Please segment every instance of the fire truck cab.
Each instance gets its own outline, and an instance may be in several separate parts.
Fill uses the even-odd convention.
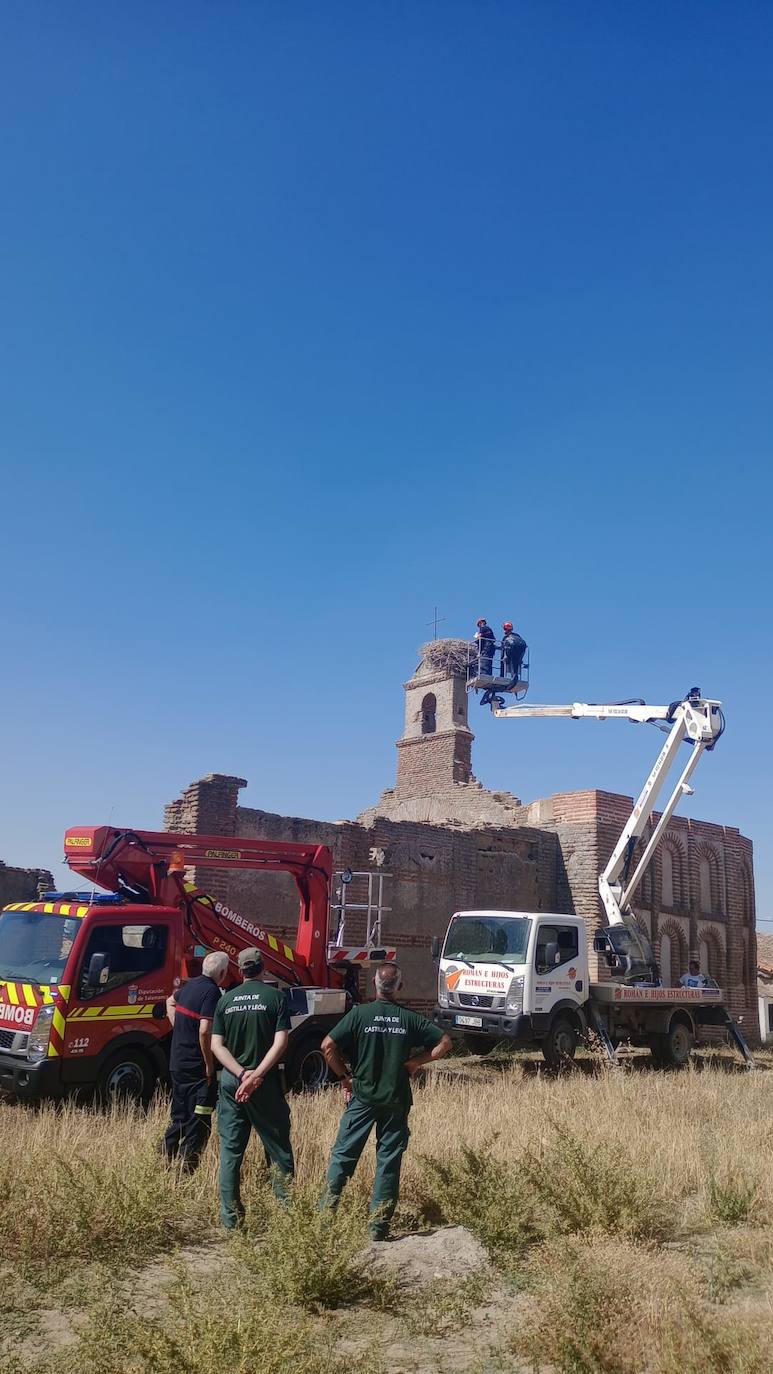
[[[292,1027],[284,1075],[289,1086],[312,1089],[326,1082],[327,1070],[320,1048],[322,1038],[358,996],[358,967],[395,958],[396,951],[381,944],[383,874],[368,883],[367,903],[346,902],[349,881],[360,875],[344,874],[337,888],[327,847],[81,826],[66,833],[65,854],[71,869],[114,891],[50,893],[41,901],[11,903],[0,913],[0,1092],[19,1098],[54,1097],[87,1090],[104,1102],[119,1094],[148,1102],[157,1083],[166,1077],[171,1032],[165,1000],[184,980],[200,973],[202,956],[212,948],[229,954],[231,986],[238,981],[238,951],[253,944],[262,951],[265,977],[287,990]],[[290,872],[300,896],[298,930],[293,945],[195,887],[187,874],[195,865]],[[346,917],[359,923],[363,938],[359,947],[346,944]],[[334,939],[330,939],[331,913],[336,921]]]

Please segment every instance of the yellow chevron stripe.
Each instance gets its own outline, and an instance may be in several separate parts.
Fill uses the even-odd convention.
[[[10,982],[5,984],[9,1000],[13,1005],[18,1006],[19,1004],[19,1000],[18,993],[14,984]]]
[[[270,934],[268,936],[268,942],[271,948],[277,951],[279,947],[278,942],[275,937]]]
[[[62,903],[59,908],[60,915],[69,916],[70,912],[70,903]]]
[[[15,902],[17,903],[12,903],[5,906],[4,910],[10,911],[14,911],[19,909],[22,903]]]
[[[59,1057],[59,1052],[51,1042],[49,1042],[48,1051],[48,1057]]]
[[[43,987],[39,989],[42,999],[44,1005],[51,1005],[54,1001],[54,995],[49,988]]]
[[[285,957],[288,961],[292,962],[294,957],[293,951],[290,947],[285,944],[283,947]]]
[[[147,1018],[152,1016],[154,1004],[147,1004],[143,1005],[127,1005],[99,1007],[75,1008],[68,1013],[68,1021],[76,1020],[115,1019]]]
[[[75,913],[77,917],[82,917],[86,915],[89,909],[87,905],[83,905],[78,907]]]
[[[65,1019],[60,1010],[58,1008],[54,1010],[52,1021],[52,1025],[60,1036],[63,1037],[65,1032]]]
[[[55,909],[53,902],[48,902],[43,904],[43,912],[47,914],[53,914]]]
[[[26,911],[30,911],[36,906],[36,902],[21,903],[19,909]]]
[[[69,999],[71,991],[71,985],[59,985],[58,989],[58,993],[61,999],[66,1003]]]
[[[21,985],[24,998],[28,1007],[36,1007],[38,1004],[33,988],[28,982]]]

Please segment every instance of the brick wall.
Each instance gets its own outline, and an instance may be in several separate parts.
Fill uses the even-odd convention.
[[[730,1008],[751,1038],[756,1038],[756,939],[752,843],[735,828],[690,818],[673,817],[652,863],[634,899],[634,908],[652,937],[656,956],[660,957],[661,932],[669,934],[674,958],[698,957],[705,942],[710,970],[727,994]],[[587,919],[589,934],[604,917],[597,886],[598,873],[610,856],[631,811],[634,799],[597,790],[555,795],[522,808],[522,818],[556,833],[560,846],[568,893],[562,889],[562,873],[558,873],[557,890],[562,901],[568,897],[576,912]],[[663,850],[667,846],[672,853],[671,902],[664,902]],[[591,951],[592,965],[598,977],[608,976]],[[648,835],[659,818],[657,811],[649,822]],[[676,976],[684,970],[671,969]]]
[[[453,910],[478,906],[538,910],[568,910],[557,904],[556,886],[561,864],[557,838],[526,826],[468,829],[375,817],[368,825],[357,822],[330,823],[230,805],[222,807],[220,822],[231,828],[209,829],[208,833],[327,844],[333,852],[335,869],[371,870],[381,867],[390,877],[385,884],[385,903],[392,909],[384,919],[383,939],[398,948],[407,998],[414,1006],[429,1008],[435,1001],[436,969],[429,954],[433,935],[443,935]],[[290,875],[208,871],[200,868],[195,874],[196,884],[211,892],[217,879],[217,895],[230,906],[284,937],[295,937],[299,899]],[[201,811],[196,809],[197,787],[220,798],[244,785],[241,779],[220,779],[216,774],[187,789],[180,801],[167,808],[165,821],[179,829],[191,829]],[[347,941],[362,938],[355,921],[347,927]]]
[[[227,775],[209,774],[187,786],[179,798],[166,806],[164,814],[164,828],[171,832],[226,836],[236,834],[236,817],[239,791],[247,786],[247,780]],[[195,879],[199,886],[218,899],[225,900],[228,889],[228,875],[217,869],[197,868]]]
[[[472,736],[458,729],[413,739],[403,739],[397,742],[398,757],[397,790],[403,797],[430,794],[435,786],[445,785],[448,781],[455,783],[467,783],[471,776],[471,754]]]
[[[44,890],[53,890],[54,882],[52,874],[47,870],[14,867],[8,866],[0,859],[0,909],[11,902],[24,901],[37,901],[40,887]]]

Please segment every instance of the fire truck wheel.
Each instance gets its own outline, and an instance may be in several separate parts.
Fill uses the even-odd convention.
[[[573,1061],[578,1043],[578,1035],[576,1026],[569,1016],[558,1015],[551,1025],[541,1047],[543,1056],[549,1067],[557,1069],[568,1065]]]
[[[289,1047],[285,1070],[287,1083],[291,1090],[301,1092],[317,1092],[331,1082],[331,1075],[321,1050],[321,1037],[309,1035]]]
[[[156,1083],[156,1073],[149,1060],[140,1050],[128,1049],[115,1055],[106,1061],[99,1074],[95,1090],[95,1098],[102,1106],[108,1106],[119,1100],[129,1100],[148,1105]]]

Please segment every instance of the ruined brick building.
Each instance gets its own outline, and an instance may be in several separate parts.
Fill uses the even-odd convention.
[[[410,1002],[423,1008],[434,1001],[435,971],[430,955],[431,936],[442,933],[453,910],[478,907],[582,914],[591,933],[602,917],[596,881],[631,810],[632,798],[591,789],[557,795],[524,804],[513,793],[488,791],[473,776],[467,693],[463,671],[436,666],[441,656],[429,646],[415,674],[405,685],[405,727],[398,743],[397,784],[354,821],[334,822],[283,816],[238,805],[246,780],[214,773],[194,782],[165,811],[165,825],[172,830],[257,838],[314,841],[331,846],[337,868],[370,869],[380,865],[388,875],[388,942],[397,946]],[[752,843],[733,826],[674,817],[638,893],[637,913],[653,939],[665,981],[677,980],[693,953],[728,992],[732,1009],[750,1032],[756,1023],[756,950]],[[294,934],[297,917],[295,884],[287,876],[226,873],[199,869],[194,876],[197,884],[284,937]]]
[[[52,874],[47,870],[8,866],[4,861],[0,859],[0,909],[11,902],[20,901],[36,901],[41,892],[53,889],[54,883]]]

